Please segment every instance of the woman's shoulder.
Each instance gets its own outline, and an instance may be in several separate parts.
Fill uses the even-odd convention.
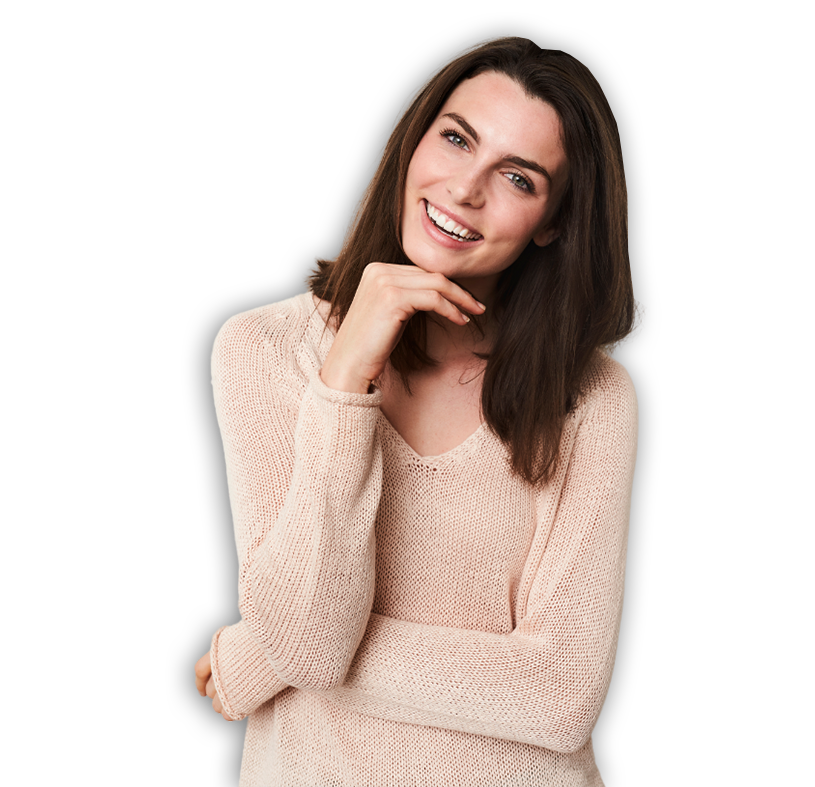
[[[313,312],[314,306],[309,292],[288,299],[254,308],[234,315],[227,320],[220,329],[216,338],[216,345],[225,342],[244,344],[258,344],[274,340],[303,328],[310,318],[309,309]]]
[[[635,397],[634,386],[630,376],[624,366],[603,349],[599,349],[594,352],[587,366],[584,378],[584,389],[587,393],[591,392],[596,395],[617,395],[627,397]]]
[[[288,299],[242,312],[231,317],[223,324],[216,337],[213,349],[213,370],[227,368],[234,370],[240,367],[264,368],[276,376],[288,377],[290,373],[304,372],[303,365],[312,366],[318,362],[327,331],[310,291]]]
[[[583,410],[586,417],[591,413],[591,417],[609,421],[619,426],[626,424],[630,427],[636,428],[638,406],[636,392],[631,378],[623,365],[603,350],[596,350],[587,367],[584,377],[580,404],[577,410]]]

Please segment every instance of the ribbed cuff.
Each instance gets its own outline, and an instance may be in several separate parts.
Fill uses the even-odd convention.
[[[376,389],[373,393],[367,394],[362,394],[342,391],[328,387],[322,380],[318,370],[310,373],[310,383],[313,388],[315,393],[321,398],[332,403],[366,407],[375,407],[381,404],[383,397],[382,391]]]
[[[211,645],[211,660],[213,681],[226,716],[231,720],[240,720],[287,686],[277,675],[260,646],[252,635],[247,625],[242,621],[231,626],[222,627],[214,634]]]

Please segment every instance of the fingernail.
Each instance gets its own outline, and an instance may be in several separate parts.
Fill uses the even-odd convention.
[[[486,306],[483,304],[477,301],[476,302],[481,309],[484,310],[486,309]]]
[[[462,313],[462,317],[464,318],[465,322],[469,322],[470,321],[470,317],[467,315]]]

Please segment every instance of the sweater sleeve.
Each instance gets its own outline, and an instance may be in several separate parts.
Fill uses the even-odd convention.
[[[606,696],[614,661],[622,603],[629,506],[636,448],[636,401],[630,380],[622,369],[610,390],[604,390],[585,408],[564,473],[557,511],[537,566],[528,567],[534,577],[528,598],[513,632],[504,634],[440,627],[373,615],[345,683],[325,694],[336,703],[363,714],[414,724],[438,727],[528,743],[563,752],[575,752],[587,742]]]
[[[304,391],[296,363],[299,336],[305,329],[291,313],[262,309],[235,316],[222,328],[216,340],[212,360],[214,396],[223,442],[240,568],[239,605],[243,621],[219,631],[213,639],[213,675],[222,702],[232,719],[245,715],[286,686],[325,689],[342,683],[369,618],[374,586],[374,524],[382,483],[381,450],[375,435],[376,411],[382,394],[362,395],[333,391],[320,381],[316,365],[306,373],[309,378]]]

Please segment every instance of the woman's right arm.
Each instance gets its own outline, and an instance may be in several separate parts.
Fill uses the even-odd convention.
[[[373,528],[381,487],[381,457],[375,438],[375,412],[382,394],[358,395],[333,391],[322,383],[315,368],[305,388],[295,361],[306,322],[289,308],[272,307],[238,315],[227,322],[216,339],[212,362],[215,403],[223,441],[240,567],[240,623],[220,630],[213,639],[211,655],[214,682],[229,716],[236,718],[252,710],[286,685],[317,688],[334,686],[343,679],[367,623],[373,591]]]
[[[381,488],[381,456],[375,440],[375,414],[382,394],[366,394],[371,380],[379,376],[408,319],[419,310],[432,311],[462,325],[468,321],[461,310],[479,313],[484,310],[469,294],[445,278],[410,266],[375,264],[366,269],[352,306],[319,373],[314,373],[301,399],[293,389],[295,348],[280,349],[286,320],[278,318],[277,329],[263,321],[264,309],[235,317],[222,328],[213,351],[213,387],[223,440],[240,562],[242,623],[218,631],[212,642],[213,678],[228,715],[246,714],[287,685],[309,688],[329,688],[342,682],[367,625],[373,591],[373,529]]]

